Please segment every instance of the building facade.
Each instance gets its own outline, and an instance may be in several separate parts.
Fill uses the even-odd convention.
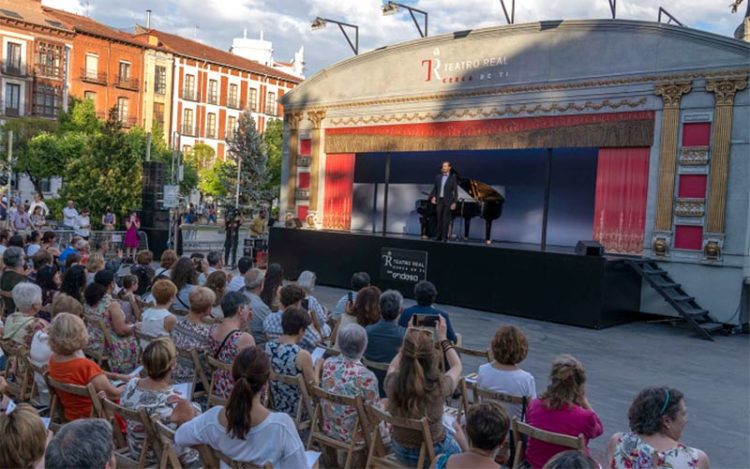
[[[144,62],[143,105],[143,127],[148,132],[152,132],[158,124],[166,141],[168,143],[173,130],[171,124],[173,87],[174,55],[158,48],[158,39],[154,36],[146,36],[148,43],[152,47],[145,49]]]

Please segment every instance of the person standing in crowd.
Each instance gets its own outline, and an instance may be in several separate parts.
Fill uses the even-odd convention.
[[[12,220],[12,224],[15,231],[20,232],[24,232],[32,228],[32,224],[31,219],[29,215],[26,211],[23,205],[20,205],[16,214]]]
[[[251,257],[247,256],[242,256],[237,263],[237,268],[239,272],[239,276],[233,276],[228,285],[227,291],[239,291],[243,290],[246,286],[244,275],[253,267],[253,261]]]
[[[73,236],[70,241],[67,247],[61,252],[59,256],[59,260],[61,263],[65,263],[68,256],[75,253],[80,255],[80,249],[86,241],[82,239],[78,236]]]
[[[28,274],[30,273],[24,260],[25,255],[22,248],[11,246],[4,251],[2,258],[4,266],[4,270],[0,279],[0,294],[3,298],[5,303],[5,316],[10,315],[16,311],[16,306],[14,302],[12,292],[15,286],[22,282],[26,282]]]
[[[45,455],[45,463],[46,469],[60,469],[81,468],[85,467],[91,469],[113,469],[117,466],[114,452],[113,429],[109,422],[103,419],[81,419],[69,423],[60,428],[48,445]]]
[[[61,253],[59,249],[56,244],[57,240],[57,237],[55,233],[51,231],[45,231],[42,236],[41,245],[41,249],[49,253],[54,258],[59,258]],[[0,243],[2,242],[1,239],[2,234],[0,231]],[[0,254],[2,251],[0,249]]]
[[[342,296],[337,303],[331,315],[332,319],[339,321],[346,310],[348,305],[352,307],[356,299],[357,293],[364,288],[370,286],[371,280],[369,274],[366,272],[358,272],[353,274],[351,280],[351,290]]]
[[[32,228],[39,231],[43,230],[46,224],[46,219],[41,206],[35,206],[31,212],[31,216],[30,217]]]
[[[102,226],[105,231],[111,231],[115,230],[116,224],[116,215],[112,211],[111,207],[107,206],[101,220]]]
[[[26,252],[27,257],[32,258],[41,248],[41,236],[40,232],[36,231],[32,231],[29,235],[27,239]]]
[[[126,232],[124,242],[124,246],[126,250],[126,258],[132,261],[136,251],[140,244],[138,233],[141,227],[141,222],[139,216],[135,211],[131,211],[125,222],[126,228]]]
[[[706,469],[710,467],[708,456],[701,450],[684,445],[680,440],[687,422],[687,412],[683,393],[672,387],[650,387],[642,390],[635,398],[628,411],[629,426],[631,431],[626,433],[615,433],[609,441],[607,452],[606,466],[617,469],[648,467],[691,468]]]
[[[225,228],[226,234],[224,246],[224,264],[233,268],[236,263],[236,255],[239,237],[239,230],[243,222],[242,217],[238,210],[229,206],[225,212]],[[231,265],[230,262],[230,256],[231,258]]]
[[[13,198],[15,197],[11,198],[10,206],[9,206],[7,218],[11,226],[18,212],[18,202]]]
[[[67,230],[72,231],[76,230],[77,226],[78,218],[79,214],[75,206],[74,201],[69,199],[67,202],[67,206],[63,209],[63,229]]]
[[[83,239],[88,240],[90,236],[90,232],[91,224],[90,220],[89,211],[86,207],[80,211],[77,222],[77,227],[75,233]]]
[[[368,360],[381,363],[390,363],[401,348],[406,329],[397,324],[397,320],[403,309],[403,298],[400,292],[393,290],[386,290],[380,297],[379,301],[381,318],[377,323],[366,326],[366,330],[368,338],[368,344],[364,356]],[[381,370],[373,370],[378,380],[380,397],[386,396],[383,386],[386,373]]]
[[[46,217],[49,215],[50,211],[43,198],[43,194],[40,192],[36,192],[34,195],[34,201],[30,204],[29,211],[33,215],[37,207],[41,207],[41,216]]]
[[[399,325],[407,328],[414,314],[422,316],[429,315],[433,316],[439,315],[445,319],[447,326],[447,337],[451,342],[456,343],[457,337],[452,326],[449,316],[446,312],[438,309],[434,306],[438,293],[435,285],[431,282],[424,280],[417,283],[414,288],[414,296],[417,304],[405,310],[399,318]]]
[[[254,268],[247,271],[243,278],[245,283],[244,294],[250,304],[253,313],[250,325],[250,330],[258,346],[264,346],[266,342],[266,337],[263,325],[266,318],[272,313],[268,307],[261,299],[259,295],[263,288],[264,282],[264,274],[260,269]]]
[[[250,227],[250,235],[253,237],[261,237],[265,235],[268,230],[266,216],[266,211],[262,208],[255,217],[251,220]]]

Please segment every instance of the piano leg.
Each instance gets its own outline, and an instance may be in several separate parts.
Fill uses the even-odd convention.
[[[464,221],[464,240],[468,240],[469,238],[469,234],[470,228],[471,218],[465,216]]]
[[[492,225],[492,220],[485,220],[485,243],[489,245],[490,244],[492,243],[491,235]]]

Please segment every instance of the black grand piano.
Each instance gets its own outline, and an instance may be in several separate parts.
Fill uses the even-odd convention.
[[[459,199],[456,204],[456,208],[452,212],[452,218],[463,218],[464,222],[463,239],[468,239],[471,219],[475,217],[482,217],[485,221],[485,240],[486,244],[491,244],[491,234],[492,222],[501,216],[504,201],[504,197],[489,185],[474,179],[464,178],[452,169],[457,176],[459,186],[473,199]],[[421,236],[425,238],[434,236],[436,228],[436,209],[429,199],[421,199],[416,202],[416,210],[420,216]]]

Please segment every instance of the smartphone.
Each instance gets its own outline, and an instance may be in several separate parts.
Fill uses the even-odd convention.
[[[348,303],[353,303],[353,292],[349,291],[348,294]]]
[[[414,323],[416,327],[435,328],[439,321],[439,315],[414,315]]]
[[[305,298],[301,300],[301,305],[305,310],[309,310],[309,299],[307,298]]]

